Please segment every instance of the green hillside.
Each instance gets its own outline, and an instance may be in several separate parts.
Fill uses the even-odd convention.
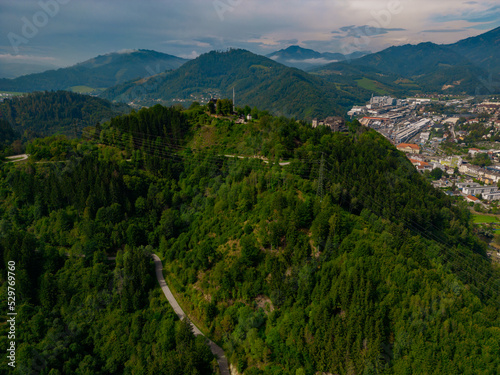
[[[188,104],[194,101],[207,102],[211,97],[232,98],[232,89],[236,89],[236,105],[255,107],[271,111],[274,114],[302,118],[324,117],[332,115],[343,115],[351,105],[362,102],[369,97],[369,92],[354,85],[342,85],[338,87],[297,69],[286,67],[265,57],[256,55],[244,50],[232,50],[225,52],[211,52],[187,63],[177,70],[139,81],[131,82],[108,89],[100,96],[107,99],[150,105],[160,102],[169,104],[181,102]]]
[[[0,246],[3,276],[9,260],[16,259],[18,274],[19,311],[23,311],[18,353],[21,363],[46,360],[45,369],[67,373],[159,373],[212,373],[211,360],[201,339],[194,342],[176,321],[153,285],[147,256],[151,251],[163,256],[166,278],[193,320],[223,347],[230,362],[243,374],[418,374],[497,373],[500,369],[500,294],[500,270],[487,259],[485,245],[475,236],[469,211],[432,187],[386,139],[356,122],[349,124],[349,133],[339,134],[282,117],[261,116],[250,124],[236,124],[230,119],[211,118],[205,107],[194,106],[188,111],[157,106],[122,116],[85,133],[86,141],[64,141],[61,137],[37,142],[37,148],[50,157],[66,146],[67,163],[2,165],[0,184]],[[54,339],[53,320],[64,322],[69,338]],[[106,255],[116,255],[116,261],[106,261]],[[64,263],[65,254],[75,255]]]
[[[94,125],[98,122],[106,121],[119,114],[128,112],[128,108],[123,105],[117,105],[95,97],[68,92],[60,91],[56,92],[39,92],[12,98],[0,103],[0,119],[9,122],[15,130],[26,138],[32,138],[38,136],[45,136],[57,133],[73,136],[80,134],[82,129],[87,126]]]
[[[488,73],[498,76],[500,73],[500,67],[498,63],[500,60],[500,27],[475,37],[467,38],[449,46],[452,50],[468,59],[482,68]]]

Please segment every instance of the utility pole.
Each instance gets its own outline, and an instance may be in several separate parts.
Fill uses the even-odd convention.
[[[321,161],[320,165],[318,183],[317,192],[317,196],[321,197],[320,198],[320,200],[322,200],[324,193],[323,189],[324,173],[324,153],[322,153]]]
[[[235,89],[233,86],[233,113],[235,113]]]

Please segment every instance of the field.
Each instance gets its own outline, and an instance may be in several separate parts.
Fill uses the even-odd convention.
[[[384,87],[384,85],[378,82],[365,77],[364,78],[357,80],[356,81],[358,85],[359,86],[367,90],[374,91],[378,94],[381,95],[387,95],[391,93]]]
[[[13,96],[19,96],[27,93],[19,92],[12,92],[4,91],[0,91],[0,95],[3,94],[5,94]]]
[[[483,215],[479,214],[475,214],[474,213],[473,218],[475,224],[486,223],[500,223],[500,218],[496,216]]]
[[[69,89],[74,92],[83,94],[90,93],[94,91],[95,91],[95,89],[87,86],[74,86]]]

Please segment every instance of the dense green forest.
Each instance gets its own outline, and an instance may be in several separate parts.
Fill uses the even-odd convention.
[[[0,119],[0,145],[5,145],[12,141],[16,139],[16,134],[9,123],[5,120]]]
[[[123,105],[116,105],[101,99],[85,95],[62,91],[55,92],[38,92],[6,100],[0,104],[0,120],[8,121],[17,132],[27,139],[59,133],[71,136],[80,135],[83,128],[112,118],[120,114],[128,112],[128,108]]]
[[[202,338],[193,339],[185,324],[178,322],[154,281],[149,254],[154,251],[163,258],[166,279],[193,320],[224,348],[227,357],[240,373],[251,374],[493,374],[500,372],[500,273],[485,256],[485,246],[474,234],[469,211],[432,187],[386,139],[356,122],[348,124],[349,133],[332,133],[326,128],[312,129],[310,125],[256,110],[256,120],[244,125],[210,115],[207,107],[194,105],[186,111],[158,106],[118,117],[84,132],[84,140],[67,140],[60,136],[31,142],[26,148],[39,151],[30,162],[20,165],[2,164],[0,183],[0,244],[3,278],[9,260],[16,260],[20,318],[19,363],[43,363],[43,373],[133,373],[211,374],[215,363]]]
[[[13,153],[13,149],[16,149],[16,151],[22,151],[22,145],[19,139],[20,135],[13,130],[12,127],[8,121],[0,119],[0,158],[11,155]],[[17,141],[14,145],[12,144]]]

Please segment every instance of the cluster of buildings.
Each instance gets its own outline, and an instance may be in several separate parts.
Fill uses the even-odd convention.
[[[481,167],[469,164],[464,164],[459,167],[459,172],[465,175],[475,178],[480,181],[487,183],[498,183],[500,180],[500,171],[489,169],[481,168]]]
[[[312,128],[316,128],[319,126],[323,126],[328,127],[334,132],[340,132],[345,131],[348,129],[346,127],[344,118],[340,117],[327,117],[327,118],[323,120],[313,119],[312,124]]]
[[[375,129],[395,144],[412,142],[423,144],[430,142],[433,147],[438,147],[443,140],[452,140],[456,142],[463,141],[467,135],[467,131],[455,129],[465,118],[465,125],[481,121],[484,126],[492,128],[489,134],[482,137],[486,140],[491,137],[496,130],[500,130],[500,102],[490,102],[474,103],[475,98],[471,97],[462,99],[444,100],[433,100],[429,98],[417,98],[397,99],[387,96],[371,97],[370,103],[364,106],[355,106],[347,114],[352,117],[357,117],[363,125]],[[426,108],[431,104],[441,104],[447,107],[452,107],[456,110],[457,114],[449,116],[429,112],[432,110]],[[488,118],[476,118],[482,114],[489,114]],[[430,132],[436,129],[435,133]],[[441,130],[442,134],[438,136]]]
[[[472,196],[476,198],[480,195],[482,198],[489,201],[498,200],[500,199],[500,189],[496,186],[482,186],[481,184],[477,183],[463,182],[465,183],[459,183],[455,186],[467,197]]]
[[[0,102],[2,102],[6,99],[8,99],[14,97],[15,95],[11,93],[0,93]]]
[[[422,132],[423,129],[428,129],[433,124],[431,119],[425,119],[425,118],[415,122],[408,121],[401,124],[401,130],[397,129],[393,133],[393,137],[395,144],[400,144],[398,143],[406,142],[410,140],[418,134]]]
[[[464,197],[467,202],[478,203],[482,204],[481,199],[488,201],[496,201],[500,200],[500,189],[496,186],[484,186],[478,183],[470,181],[457,183],[455,186],[457,190],[455,192],[449,191],[446,193],[449,195],[455,195]],[[434,184],[435,186],[439,186],[440,182],[435,181]]]
[[[500,168],[490,167],[483,168],[479,166],[468,163],[459,156],[450,156],[442,158],[437,158],[432,156],[422,155],[420,146],[416,144],[401,143],[396,147],[401,151],[408,155],[408,157],[412,163],[421,172],[430,171],[437,168],[450,175],[454,174],[457,167],[460,174],[471,177],[488,184],[500,182]],[[500,161],[500,150],[481,150],[473,148],[468,150],[472,157],[481,153],[487,154],[489,158],[495,161]]]
[[[419,106],[431,103],[430,99],[411,98],[405,99],[397,99],[387,96],[373,96],[370,101],[366,106],[357,106],[352,108],[348,113],[351,117],[357,116],[362,125],[375,129],[396,144],[408,142],[420,133],[429,130],[434,124],[434,119],[418,115],[416,110]]]

